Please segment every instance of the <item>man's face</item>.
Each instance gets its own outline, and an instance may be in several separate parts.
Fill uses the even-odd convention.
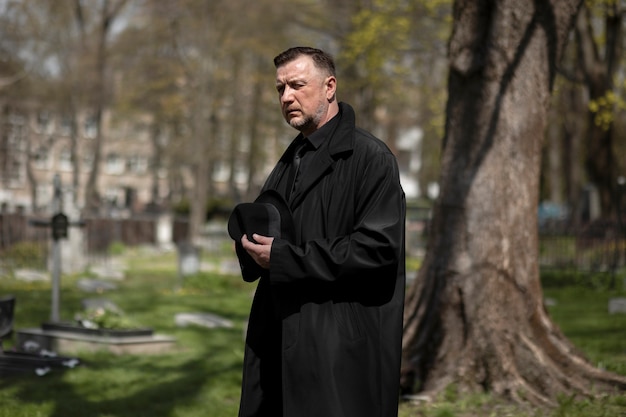
[[[277,68],[276,84],[282,113],[288,124],[300,131],[306,136],[311,134],[327,121],[329,102],[334,97],[335,77],[327,76],[315,66],[310,56],[303,55]]]

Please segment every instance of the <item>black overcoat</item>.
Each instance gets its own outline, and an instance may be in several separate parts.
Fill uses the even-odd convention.
[[[346,103],[340,103],[339,122],[334,131],[317,150],[290,203],[296,229],[296,243],[276,238],[272,246],[269,271],[262,272],[253,301],[246,339],[240,417],[278,417],[278,409],[286,417],[397,417],[405,277],[404,241],[405,199],[400,183],[396,159],[384,143],[367,132],[355,127],[355,112]],[[268,178],[263,188],[282,190],[289,164],[287,157],[292,151],[288,148]],[[258,271],[241,269],[246,282],[257,279]]]

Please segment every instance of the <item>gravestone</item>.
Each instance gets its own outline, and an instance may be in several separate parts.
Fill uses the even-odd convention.
[[[25,269],[18,269],[14,271],[15,278],[20,281],[29,282],[35,282],[50,281],[50,276],[47,272],[43,272],[35,270]]]
[[[114,264],[110,262],[105,263],[107,264],[99,265],[95,265],[90,268],[90,272],[96,276],[101,279],[106,279],[120,281],[124,280],[125,274],[123,267]]]
[[[99,309],[99,308],[111,311],[118,313],[121,313],[121,309],[114,303],[108,299],[104,298],[88,298],[81,301],[82,308],[85,310],[95,309]]]
[[[608,306],[608,310],[609,314],[626,314],[626,298],[613,298],[609,300]]]
[[[64,199],[62,186],[60,177],[57,173],[53,179],[53,197],[50,208],[53,214],[49,221],[32,219],[29,223],[33,226],[50,228],[52,238],[49,265],[52,280],[51,309],[50,317],[51,321],[59,321],[60,303],[60,282],[62,269],[63,251],[63,245],[61,245],[61,240],[68,240],[70,233],[70,226],[83,226],[82,221],[72,222],[64,211]],[[70,248],[68,253],[71,254],[72,259],[77,260],[77,254],[81,254],[84,246],[82,241],[76,243],[74,248]],[[66,264],[65,272],[69,272]]]
[[[68,222],[67,233],[61,246],[60,255],[62,267],[62,272],[68,274],[77,273],[85,270],[87,264],[85,231],[83,227],[70,227],[73,226],[82,225],[80,217],[81,215],[80,210],[75,206],[71,191],[61,189],[61,197],[63,202],[62,207],[62,214],[66,216]]]
[[[160,354],[170,351],[176,347],[176,340],[172,337],[160,334],[155,334],[151,328],[142,327],[132,328],[110,329],[88,324],[89,320],[82,320],[78,318],[72,322],[53,322],[43,323],[40,328],[21,329],[17,333],[18,346],[24,351],[29,350],[33,352],[49,351],[53,350],[68,353],[77,353],[83,351],[98,351],[102,350],[117,354]],[[84,310],[102,308],[114,312],[121,311],[117,305],[105,298],[84,298],[81,303]],[[92,286],[94,280],[88,280],[83,282]],[[87,287],[91,291],[96,287]]]
[[[175,315],[175,322],[178,327],[186,327],[190,325],[194,325],[209,328],[217,328],[219,327],[232,328],[234,324],[229,320],[214,314],[208,313],[180,313]]]
[[[169,249],[172,247],[173,235],[173,225],[172,216],[168,214],[163,214],[158,217],[156,225],[156,229],[157,245],[161,248]]]
[[[198,247],[191,244],[187,242],[182,242],[178,244],[179,266],[179,273],[182,278],[189,275],[193,275],[199,272],[200,268],[200,251]]]
[[[83,291],[91,293],[101,293],[105,291],[108,291],[117,289],[116,284],[108,281],[93,279],[84,278],[77,281],[77,287]]]

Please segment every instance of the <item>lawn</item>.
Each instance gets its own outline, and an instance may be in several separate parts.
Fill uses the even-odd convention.
[[[169,353],[146,356],[80,352],[81,366],[63,371],[56,370],[42,377],[33,374],[0,379],[0,417],[66,417],[70,416],[101,417],[231,417],[237,415],[243,355],[243,333],[255,285],[243,282],[237,274],[214,272],[231,251],[225,247],[221,254],[202,254],[204,269],[197,275],[186,277],[181,285],[178,275],[176,253],[142,249],[126,249],[121,258],[126,266],[126,278],[116,283],[117,289],[100,294],[85,293],[77,287],[77,281],[85,276],[62,276],[61,319],[68,320],[81,310],[81,299],[106,296],[136,322],[177,339],[176,349]],[[550,313],[570,339],[586,353],[594,363],[626,375],[626,315],[609,315],[606,309],[609,297],[626,296],[625,290],[608,290],[602,285],[546,286],[545,293],[553,302]],[[446,417],[509,416],[539,416],[538,412],[499,403],[486,395],[457,398],[452,391],[435,403],[427,405],[402,404],[400,416]],[[15,328],[38,327],[50,314],[50,283],[28,283],[0,274],[0,293],[17,295]],[[564,398],[560,407],[547,416],[614,417],[626,415],[626,401],[619,397],[610,397],[598,402],[577,402]],[[233,328],[176,327],[174,315],[183,312],[205,312],[217,314],[232,321]],[[5,348],[12,348],[14,338],[4,343]]]

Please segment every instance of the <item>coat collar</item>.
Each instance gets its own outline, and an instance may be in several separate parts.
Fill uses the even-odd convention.
[[[353,108],[348,103],[339,102],[339,119],[337,125],[333,131],[329,133],[326,139],[320,147],[319,151],[326,154],[333,160],[337,159],[340,154],[352,151],[354,144],[355,116]],[[292,154],[303,136],[300,133],[290,144],[279,160],[284,163],[289,163]]]
[[[334,132],[328,137],[328,153],[335,159],[337,159],[338,155],[345,152],[352,151],[354,145],[355,115],[353,108],[347,103],[339,102],[339,112],[340,120]]]
[[[355,133],[355,113],[351,106],[345,103],[339,103],[339,120],[334,131],[329,134],[327,138],[315,153],[306,173],[301,180],[299,188],[292,197],[290,204],[293,209],[296,206],[301,202],[304,195],[328,172],[333,169],[334,162],[345,154],[351,153],[354,147]],[[281,159],[290,154],[290,148]]]

